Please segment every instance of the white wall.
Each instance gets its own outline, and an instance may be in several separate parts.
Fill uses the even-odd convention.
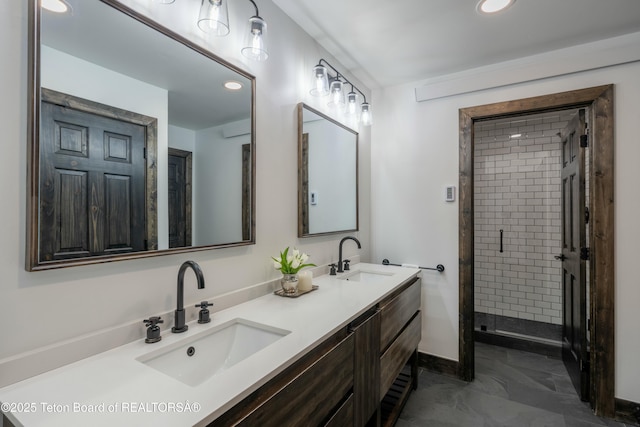
[[[308,95],[309,73],[320,57],[332,58],[300,28],[269,1],[260,2],[260,13],[269,23],[270,59],[265,63],[252,63],[239,55],[245,18],[254,11],[249,3],[235,2],[230,6],[232,34],[211,46],[215,52],[256,76],[256,156],[257,178],[256,245],[224,249],[30,273],[25,271],[25,252],[28,96],[27,91],[27,1],[0,2],[0,93],[4,94],[0,108],[0,126],[3,130],[3,151],[0,157],[0,196],[3,206],[0,212],[0,326],[0,366],[3,358],[19,358],[23,353],[65,340],[129,324],[140,324],[140,338],[144,332],[143,319],[155,313],[168,312],[175,308],[177,269],[184,260],[192,259],[200,264],[207,279],[207,289],[198,291],[190,275],[185,288],[185,305],[278,277],[269,259],[287,246],[296,246],[311,256],[311,261],[319,265],[336,261],[339,241],[342,235],[297,239],[297,102],[304,101],[322,110],[327,109]],[[367,261],[370,246],[369,229],[369,135],[365,131],[360,137],[361,186],[360,201],[361,231],[355,234],[363,244],[362,251],[350,246],[345,247],[347,257],[359,254]]]
[[[198,170],[194,174],[194,181],[207,184],[200,185],[194,193],[194,198],[200,202],[194,212],[194,221],[200,233],[194,235],[194,244],[216,244],[242,241],[242,144],[250,144],[250,135],[246,134],[228,138],[223,137],[223,125],[196,132],[196,144],[199,155],[194,160]]]
[[[440,262],[447,268],[443,274],[427,272],[423,273],[423,336],[419,347],[420,351],[454,360],[458,358],[458,204],[444,202],[444,187],[458,184],[458,109],[467,107],[613,83],[615,87],[615,250],[616,254],[615,277],[616,397],[638,402],[640,398],[640,368],[637,363],[637,356],[640,352],[640,335],[637,329],[640,319],[637,308],[640,294],[637,277],[637,243],[640,239],[640,224],[636,218],[640,207],[640,194],[637,190],[640,173],[637,163],[640,158],[640,142],[637,135],[640,62],[627,64],[435,99],[419,103],[415,101],[414,90],[425,82],[418,82],[374,91],[372,104],[376,106],[376,121],[372,139],[372,199],[373,259],[386,257],[393,261],[432,266]],[[510,73],[495,67],[493,76],[497,82],[507,81],[513,77]]]

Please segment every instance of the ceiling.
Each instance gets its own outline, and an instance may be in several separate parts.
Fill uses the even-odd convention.
[[[65,14],[57,14],[43,10],[41,24],[41,44],[128,77],[167,90],[168,100],[168,118],[170,124],[192,130],[200,130],[236,121],[249,119],[251,115],[252,83],[248,78],[169,38],[98,0],[66,0],[73,12]],[[223,83],[230,80],[241,82],[243,86],[241,90],[232,92],[223,88]],[[174,9],[169,9],[166,13],[176,13]],[[48,70],[42,69],[45,76]]]
[[[518,0],[508,9],[491,16],[481,16],[476,10],[477,0],[282,0],[273,1],[325,48],[357,78],[371,89],[437,77],[478,67],[640,31],[640,0]]]

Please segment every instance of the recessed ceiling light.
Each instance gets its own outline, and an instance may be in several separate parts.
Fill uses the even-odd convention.
[[[481,0],[477,6],[477,11],[483,14],[492,14],[503,10],[511,6],[516,0]]]
[[[224,83],[224,87],[229,90],[239,90],[242,88],[242,84],[240,82],[234,81],[228,81]]]
[[[522,137],[522,134],[521,133],[518,133],[510,135],[510,138],[513,139]]]
[[[52,12],[59,13],[64,13],[68,11],[71,7],[63,0],[42,0],[41,4],[42,8]]]

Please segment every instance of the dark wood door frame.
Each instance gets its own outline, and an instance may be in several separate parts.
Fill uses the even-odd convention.
[[[509,116],[516,116],[553,110],[582,107],[590,107],[590,165],[589,169],[590,189],[590,218],[588,231],[591,244],[590,278],[591,324],[590,337],[591,341],[590,366],[591,378],[590,401],[597,415],[611,417],[615,416],[614,304],[614,135],[613,84],[517,100],[459,109],[459,329],[459,353],[458,374],[461,379],[471,381],[474,376],[474,253],[474,222],[473,166],[474,122],[487,119]]]

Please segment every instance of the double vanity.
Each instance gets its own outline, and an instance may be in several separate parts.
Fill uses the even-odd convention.
[[[147,345],[142,339],[12,385],[0,390],[0,403],[13,405],[13,411],[5,411],[5,426],[191,425],[206,426],[244,425],[248,426],[323,425],[338,426],[387,425],[393,423],[410,390],[416,384],[417,350],[421,330],[419,269],[359,263],[349,271],[333,276],[327,274],[313,279],[319,290],[297,298],[283,298],[270,293],[213,314],[209,324],[192,323],[186,333],[174,334],[165,329],[159,342]]]

